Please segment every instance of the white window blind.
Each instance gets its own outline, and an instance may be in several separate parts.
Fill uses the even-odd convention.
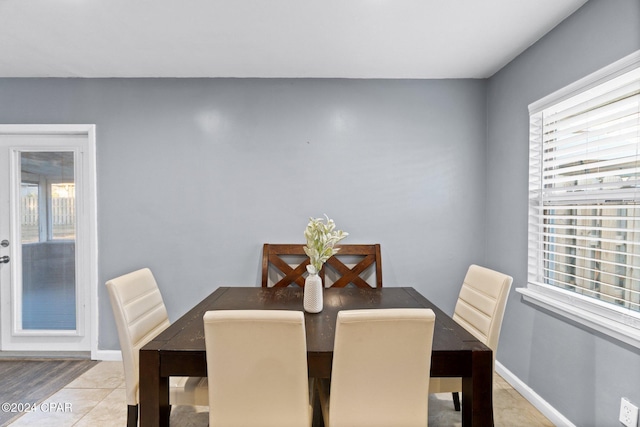
[[[596,300],[636,314],[640,313],[640,70],[636,62],[635,67],[604,81],[599,81],[580,93],[573,93],[556,102],[530,113],[529,221],[529,255],[528,282],[532,284],[555,287],[589,299]]]

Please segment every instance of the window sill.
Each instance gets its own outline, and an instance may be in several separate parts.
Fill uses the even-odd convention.
[[[523,295],[524,300],[572,320],[578,323],[637,348],[640,348],[640,313],[637,314],[629,310],[579,295],[572,292],[546,285],[529,283],[527,288],[516,288],[516,291]]]

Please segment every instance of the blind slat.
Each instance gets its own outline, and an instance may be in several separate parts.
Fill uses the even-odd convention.
[[[544,115],[543,124],[545,128],[545,132],[562,131],[573,128],[580,129],[585,127],[584,122],[588,120],[588,126],[594,126],[609,121],[616,120],[629,114],[634,112],[640,95],[640,88],[637,83],[635,88],[630,87],[627,93],[623,88],[619,92],[625,99],[620,99],[616,102],[610,102],[595,109],[580,109],[579,106],[573,109],[573,113],[566,111],[556,114],[550,114]]]

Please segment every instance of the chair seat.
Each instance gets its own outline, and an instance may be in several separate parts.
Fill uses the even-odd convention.
[[[156,281],[150,269],[144,268],[110,280],[106,284],[113,311],[121,347],[125,378],[127,410],[127,426],[134,427],[138,426],[139,382],[139,353],[141,348],[158,334],[167,328],[170,324],[166,308]],[[207,378],[174,377],[170,379],[170,404],[175,405],[187,405],[208,406]]]
[[[479,340],[493,350],[494,362],[497,349],[500,331],[510,288],[513,281],[512,277],[499,272],[471,264],[464,279],[454,311],[453,319],[467,330]],[[453,392],[454,406],[459,411],[459,394],[462,390],[462,378],[447,378],[430,378],[430,393],[436,393]]]
[[[462,378],[458,377],[431,377],[430,380],[430,384],[429,388],[431,393],[447,393],[460,392],[462,389]]]
[[[208,395],[208,377],[170,377],[170,404],[175,406],[182,405],[209,406]]]
[[[203,316],[208,378],[213,382],[209,392],[209,425],[213,427],[219,426],[266,427],[311,427],[313,414],[309,392],[311,385],[308,375],[304,314],[297,310],[212,310]]]
[[[405,309],[346,310],[339,312],[337,317],[331,379],[316,381],[325,426],[334,427],[387,427],[391,426],[424,427],[428,424],[428,403],[429,385],[428,380],[431,363],[431,354],[435,320],[435,315],[431,309]]]

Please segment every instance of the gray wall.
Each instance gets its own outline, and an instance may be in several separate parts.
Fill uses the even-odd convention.
[[[528,104],[541,98],[621,58],[640,48],[640,0],[592,0],[489,80],[488,92],[487,185],[487,265],[513,274],[515,287],[526,287],[527,252]],[[520,294],[512,291],[507,307],[497,357],[505,366],[577,426],[619,426],[618,417],[620,398],[627,395],[635,404],[640,404],[640,351],[577,326],[566,320],[522,301]]]
[[[100,349],[118,349],[117,335],[103,283],[110,278],[147,265],[153,269],[173,320],[219,286],[258,286],[263,242],[304,243],[303,231],[310,216],[330,215],[340,228],[351,233],[345,243],[382,243],[384,286],[414,286],[451,313],[468,264],[483,261],[485,210],[485,114],[486,80],[399,81],[373,80],[163,79],[0,79],[0,123],[96,123],[98,180]]]

